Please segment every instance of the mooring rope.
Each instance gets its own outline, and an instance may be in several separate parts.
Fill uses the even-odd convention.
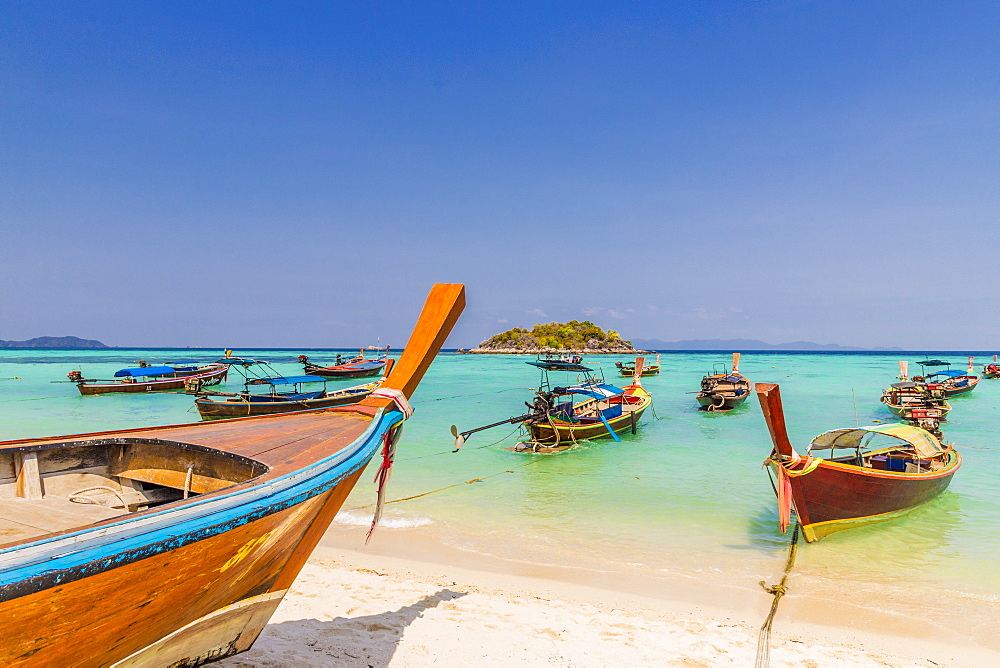
[[[769,644],[772,625],[780,600],[787,592],[786,583],[795,561],[800,526],[796,524],[791,540],[783,576],[779,584],[768,586],[763,580],[759,582],[766,592],[773,595],[773,601],[768,615],[758,634],[758,643],[755,668],[766,668],[769,664]]]
[[[446,490],[463,485],[479,482],[508,473],[512,473],[516,470],[542,461],[546,458],[541,457],[533,460],[519,466],[486,476],[448,485],[444,487],[415,495],[385,502],[387,504],[396,503],[416,499]]]
[[[396,459],[393,461],[400,462],[418,460],[436,456],[454,454],[455,450],[450,448],[449,450],[441,451],[425,455]],[[501,438],[494,442],[479,446],[467,448],[468,451],[482,449],[494,446],[509,438],[521,428],[519,424],[510,432]]]

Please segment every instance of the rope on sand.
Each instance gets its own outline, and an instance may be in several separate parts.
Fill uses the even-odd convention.
[[[768,586],[763,580],[759,582],[766,592],[773,595],[773,601],[768,615],[758,634],[758,644],[755,664],[756,668],[766,668],[769,664],[769,644],[772,625],[781,597],[787,593],[786,583],[795,561],[800,526],[796,524],[790,543],[788,555],[783,576],[779,584]]]

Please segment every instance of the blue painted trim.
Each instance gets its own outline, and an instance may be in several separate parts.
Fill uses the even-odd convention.
[[[363,434],[351,445],[302,469],[252,487],[218,497],[196,500],[178,507],[142,516],[128,516],[113,524],[42,539],[34,543],[7,549],[0,554],[0,600],[8,600],[46,587],[68,582],[173,550],[188,544],[214,536],[294,506],[331,489],[368,462],[381,444],[383,434],[404,420],[401,412],[392,410],[378,414]],[[4,556],[12,559],[7,563],[2,563]]]

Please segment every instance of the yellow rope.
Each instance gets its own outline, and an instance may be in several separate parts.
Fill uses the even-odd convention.
[[[507,473],[513,473],[515,470],[543,461],[544,458],[539,458],[516,467],[481,478],[477,478],[458,483],[455,483],[441,488],[415,495],[385,502],[386,504],[397,503],[422,497],[443,491],[452,488],[467,484],[478,482],[482,482],[488,479]]]
[[[774,596],[769,614],[759,632],[755,668],[766,668],[769,664],[769,644],[771,628],[781,597],[787,594],[786,583],[795,561],[800,526],[796,524],[791,540],[783,576],[779,584],[768,586],[763,580],[759,582],[766,592]]]

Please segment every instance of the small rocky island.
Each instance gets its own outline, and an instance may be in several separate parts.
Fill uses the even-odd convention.
[[[592,322],[572,320],[566,323],[557,323],[537,324],[530,330],[516,327],[505,332],[497,334],[470,350],[461,349],[457,352],[472,354],[534,354],[557,353],[592,354],[631,354],[643,352],[635,349],[629,341],[625,340],[614,330],[603,330]]]
[[[109,347],[100,341],[94,340],[82,339],[74,336],[56,337],[43,336],[21,341],[4,340],[0,339],[0,348],[106,348]]]

